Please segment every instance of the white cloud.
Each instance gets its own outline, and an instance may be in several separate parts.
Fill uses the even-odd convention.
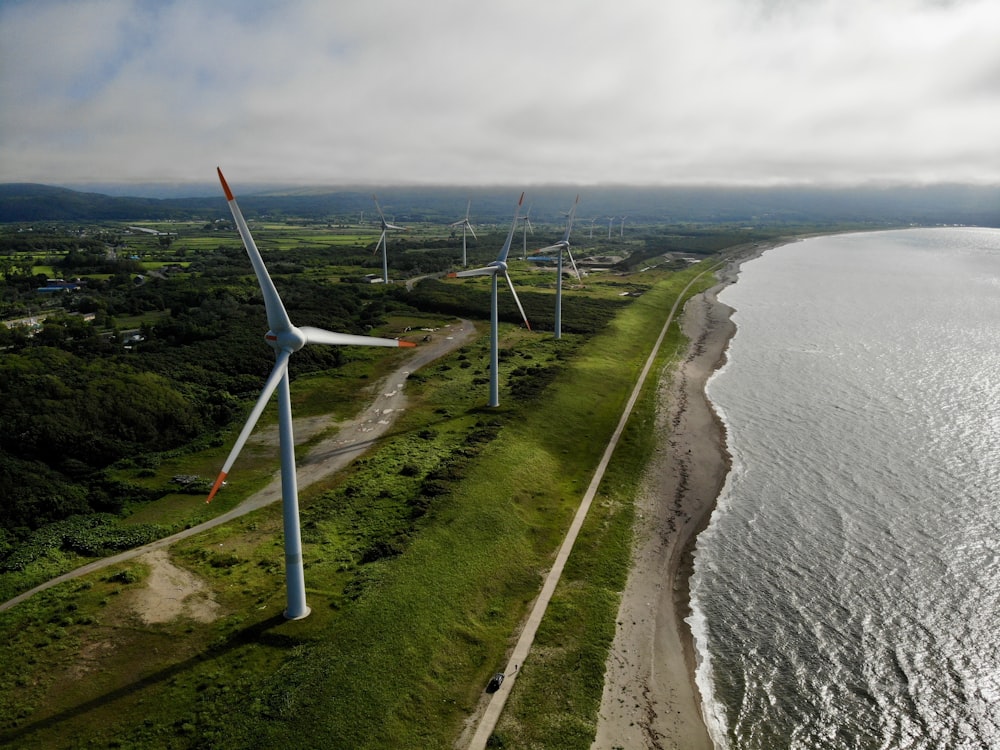
[[[321,2],[130,2],[123,0],[0,2],[0,179],[65,183],[92,180],[209,180],[217,162],[243,182],[455,182],[459,183],[602,182],[957,180],[1000,182],[1000,155],[994,131],[999,118],[1000,8],[993,0],[933,1],[790,0],[781,2],[619,0],[615,3],[514,0],[473,5],[458,0]]]

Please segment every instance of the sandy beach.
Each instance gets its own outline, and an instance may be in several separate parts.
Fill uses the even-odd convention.
[[[735,280],[740,263],[765,249],[761,247],[742,252],[716,273],[721,283],[688,301],[680,325],[691,342],[687,355],[675,371],[661,372],[657,402],[657,432],[663,437],[645,475],[637,509],[633,564],[617,618],[616,637],[609,654],[603,697],[593,750],[648,748],[694,750],[714,747],[702,718],[700,694],[694,681],[695,655],[690,629],[684,621],[689,613],[688,580],[690,576],[695,537],[706,526],[730,467],[723,427],[705,396],[705,382],[723,364],[728,343],[736,329],[730,319],[733,310],[717,300],[718,291]]]

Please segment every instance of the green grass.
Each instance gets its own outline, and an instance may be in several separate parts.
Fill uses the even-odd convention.
[[[497,747],[536,748],[589,748],[593,740],[603,687],[606,656],[615,633],[615,621],[630,562],[634,501],[644,469],[659,436],[654,433],[656,377],[648,379],[610,465],[537,635],[532,655],[522,668],[493,740]],[[653,373],[675,366],[685,344],[675,323],[665,338]],[[622,335],[642,335],[638,329],[647,326],[638,303],[616,321]],[[669,305],[683,286],[677,278],[677,286],[666,287],[643,298],[646,303]]]
[[[0,741],[23,748],[58,746],[59,738],[78,737],[77,747],[279,747],[293,737],[301,747],[449,748],[505,654],[584,490],[667,311],[693,271],[672,277],[648,275],[643,283],[659,283],[617,316],[609,331],[592,340],[567,335],[562,341],[503,325],[501,408],[486,410],[486,341],[482,338],[409,379],[409,407],[388,438],[347,470],[302,494],[306,576],[312,616],[300,622],[284,622],[280,508],[269,508],[173,546],[173,559],[208,581],[226,614],[211,625],[179,620],[163,625],[142,625],[127,604],[145,572],[134,564],[120,580],[107,571],[50,590],[0,616],[5,672],[19,690],[17,704],[0,710]],[[526,664],[501,731],[541,747],[581,747],[596,715],[603,664],[628,560],[631,519],[630,497],[651,443],[652,395],[647,388],[640,417],[630,427],[539,636],[542,647]],[[329,408],[317,382],[299,389],[300,403]]]

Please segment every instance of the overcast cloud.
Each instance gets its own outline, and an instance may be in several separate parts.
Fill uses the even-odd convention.
[[[846,183],[884,181],[1000,183],[1000,2],[989,0],[507,0],[477,3],[460,0],[174,0],[0,0],[0,182],[205,182],[220,163],[234,183],[358,184],[503,184]]]

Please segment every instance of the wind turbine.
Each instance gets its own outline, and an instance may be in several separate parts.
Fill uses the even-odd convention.
[[[611,239],[612,225],[615,218],[615,217],[611,216],[607,218],[609,222],[608,229],[608,237],[609,241]]]
[[[505,242],[498,255],[496,260],[484,267],[462,271],[448,275],[461,278],[487,275],[491,276],[491,346],[489,407],[499,406],[498,353],[499,344],[498,327],[498,276],[502,273],[505,278],[526,326],[530,331],[530,327],[507,270],[507,260],[513,236],[519,218],[518,214],[525,194],[522,192],[516,208],[511,226]]]
[[[383,283],[388,284],[387,255],[387,230],[405,230],[405,227],[400,227],[386,221],[382,210],[379,204],[377,197],[373,194],[373,198],[380,218],[381,226],[381,233],[380,238],[375,250],[376,253],[381,245],[383,252]]]
[[[469,218],[469,214],[471,206],[471,199],[468,200],[467,207],[467,211],[464,219],[448,225],[452,227],[462,226],[463,230],[463,267],[467,266],[466,241],[466,232],[471,232],[474,238],[478,239],[470,222]]]
[[[594,226],[596,222],[596,217],[591,220],[589,239],[593,239]]]
[[[624,237],[624,224],[627,217],[628,216],[622,216],[621,218],[620,233],[620,237]]]
[[[567,251],[575,274],[578,280],[581,281],[580,274],[571,252],[569,239],[579,198],[578,194],[573,205],[567,215],[567,226],[562,240],[537,252],[558,250],[557,268],[555,326],[555,339],[561,339],[561,306],[563,263],[563,248]]]
[[[529,230],[533,235],[533,229],[529,217],[532,206],[529,205],[524,217],[520,218],[523,222],[522,230],[523,236],[522,260],[526,259],[527,255],[526,248],[527,250],[526,237]]]
[[[252,411],[211,490],[206,502],[210,502],[222,485],[274,392],[278,390],[278,413],[287,599],[286,618],[294,620],[306,617],[311,611],[306,604],[298,503],[288,366],[290,356],[307,344],[383,346],[387,347],[414,346],[412,342],[332,332],[308,326],[297,327],[292,324],[265,266],[244,218],[220,169],[218,175],[228,203],[262,291],[269,328],[265,338],[276,353],[276,362]]]

